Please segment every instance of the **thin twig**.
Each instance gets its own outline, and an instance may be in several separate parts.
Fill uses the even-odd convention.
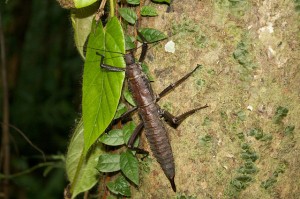
[[[10,179],[22,176],[30,173],[40,168],[45,167],[52,166],[54,168],[62,168],[62,166],[59,166],[57,162],[43,162],[45,163],[40,163],[28,169],[18,173],[13,174],[6,176],[8,175],[2,176],[0,174],[0,179],[2,178],[6,179]]]
[[[95,19],[97,23],[98,23],[100,19],[104,14],[104,9],[106,2],[106,0],[102,0],[97,12],[95,16]]]
[[[1,121],[2,125],[7,125],[12,128],[22,136],[29,144],[31,146],[38,151],[42,156],[45,163],[46,159],[44,152],[41,149],[31,142],[31,141],[25,134],[25,133],[20,130],[20,129],[13,125],[9,124],[3,124]]]
[[[9,133],[9,129],[8,125],[3,125],[5,124],[9,124],[9,97],[7,80],[6,59],[5,48],[5,44],[4,31],[2,26],[2,22],[1,9],[0,12],[0,39],[1,61],[1,71],[2,75],[3,105],[3,114],[2,135],[2,144],[1,148],[3,152],[3,172],[5,176],[11,175],[10,174],[10,146]],[[6,199],[10,198],[9,195],[9,179],[5,178],[4,181],[3,189],[4,193],[4,199]]]

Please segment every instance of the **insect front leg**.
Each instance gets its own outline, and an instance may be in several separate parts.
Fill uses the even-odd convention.
[[[142,50],[139,60],[139,62],[143,62],[146,56],[146,55],[148,48],[148,44],[146,40],[143,35],[139,32],[137,32],[138,35],[141,39],[143,43],[142,44]]]
[[[177,128],[185,119],[199,110],[203,109],[208,107],[208,105],[204,105],[206,106],[199,107],[186,112],[178,116],[175,116],[171,114],[171,113],[166,110],[162,109],[160,109],[160,113],[163,118],[164,116],[164,118],[173,128]]]
[[[135,129],[129,140],[127,144],[128,147],[132,149],[134,148],[134,143],[139,133],[140,134],[142,132],[144,125],[142,121]]]
[[[144,154],[145,156],[141,159],[143,159],[149,155],[149,152],[143,149],[136,147],[134,147],[134,143],[137,137],[142,131],[144,127],[144,125],[142,121],[135,129],[129,140],[127,144],[128,148],[129,148],[135,151],[140,154]]]
[[[124,72],[125,70],[125,68],[121,68],[105,64],[104,63],[104,57],[105,59],[104,55],[101,54],[97,52],[95,53],[101,57],[100,63],[100,67],[105,69],[109,71],[116,72]]]

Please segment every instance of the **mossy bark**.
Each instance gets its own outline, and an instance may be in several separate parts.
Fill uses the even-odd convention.
[[[133,198],[175,198],[180,195],[189,198],[295,198],[300,194],[300,174],[297,170],[300,162],[299,152],[300,146],[299,132],[300,96],[299,84],[300,80],[299,41],[299,13],[296,8],[298,1],[289,0],[283,1],[269,0],[271,1],[247,0],[234,1],[228,0],[187,0],[183,1],[173,0],[173,10],[167,14],[165,5],[157,6],[159,17],[143,19],[142,26],[152,27],[166,32],[175,43],[176,51],[172,54],[164,51],[164,45],[167,41],[151,49],[147,56],[147,60],[151,73],[155,77],[154,90],[158,92],[193,69],[198,64],[202,64],[202,69],[197,70],[194,75],[159,102],[160,106],[177,115],[196,107],[208,104],[209,108],[200,111],[191,116],[176,129],[168,128],[176,166],[176,177],[177,193],[173,192],[167,179],[156,161],[150,156],[152,161],[148,160],[144,165],[139,189],[133,190]],[[274,122],[276,111],[279,106],[288,109],[288,114],[282,117],[278,122]],[[146,150],[148,145],[144,143]]]

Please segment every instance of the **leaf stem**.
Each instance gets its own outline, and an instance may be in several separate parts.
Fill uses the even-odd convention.
[[[110,4],[110,18],[114,17],[115,7],[114,8],[115,4],[115,0],[109,0]]]

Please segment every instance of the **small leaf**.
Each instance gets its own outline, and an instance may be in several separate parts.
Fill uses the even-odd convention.
[[[138,161],[136,157],[129,151],[126,151],[121,154],[120,162],[120,166],[121,170],[127,178],[137,185],[139,185],[139,178],[138,165]]]
[[[170,0],[150,0],[156,3],[165,3],[170,4]]]
[[[116,119],[121,118],[119,117],[127,111],[127,109],[124,103],[120,103],[118,106],[116,113],[114,117],[114,119]]]
[[[167,36],[165,34],[158,30],[150,28],[142,28],[144,29],[140,29],[139,31],[144,37],[148,43],[151,43],[159,41],[167,38]],[[139,41],[141,41],[141,38],[139,38]]]
[[[141,9],[141,15],[144,16],[156,16],[158,15],[156,9],[154,7],[150,6],[143,6]]]
[[[110,146],[116,146],[123,145],[124,143],[123,135],[123,131],[120,129],[114,129],[110,131],[106,134],[102,134],[99,140],[103,143]]]
[[[139,5],[140,4],[140,0],[126,0],[128,4],[135,5]]]
[[[130,103],[132,106],[136,106],[136,103],[135,103],[131,93],[130,93],[128,89],[125,89],[123,93],[124,97],[128,103]]]
[[[133,37],[126,35],[125,38],[125,43],[126,51],[136,48],[135,47],[134,41],[135,41],[134,37]]]
[[[119,171],[120,169],[120,155],[118,154],[103,154],[99,156],[98,163],[96,167],[97,170],[101,172],[112,172]]]
[[[116,180],[112,182],[108,182],[107,185],[108,189],[113,193],[118,195],[119,194],[123,195],[124,196],[130,197],[131,195],[131,193],[129,183],[125,178],[124,176],[120,175]]]
[[[135,24],[136,20],[137,20],[137,16],[135,12],[132,10],[128,8],[119,8],[119,10],[118,10],[120,15],[129,23],[131,24]]]

